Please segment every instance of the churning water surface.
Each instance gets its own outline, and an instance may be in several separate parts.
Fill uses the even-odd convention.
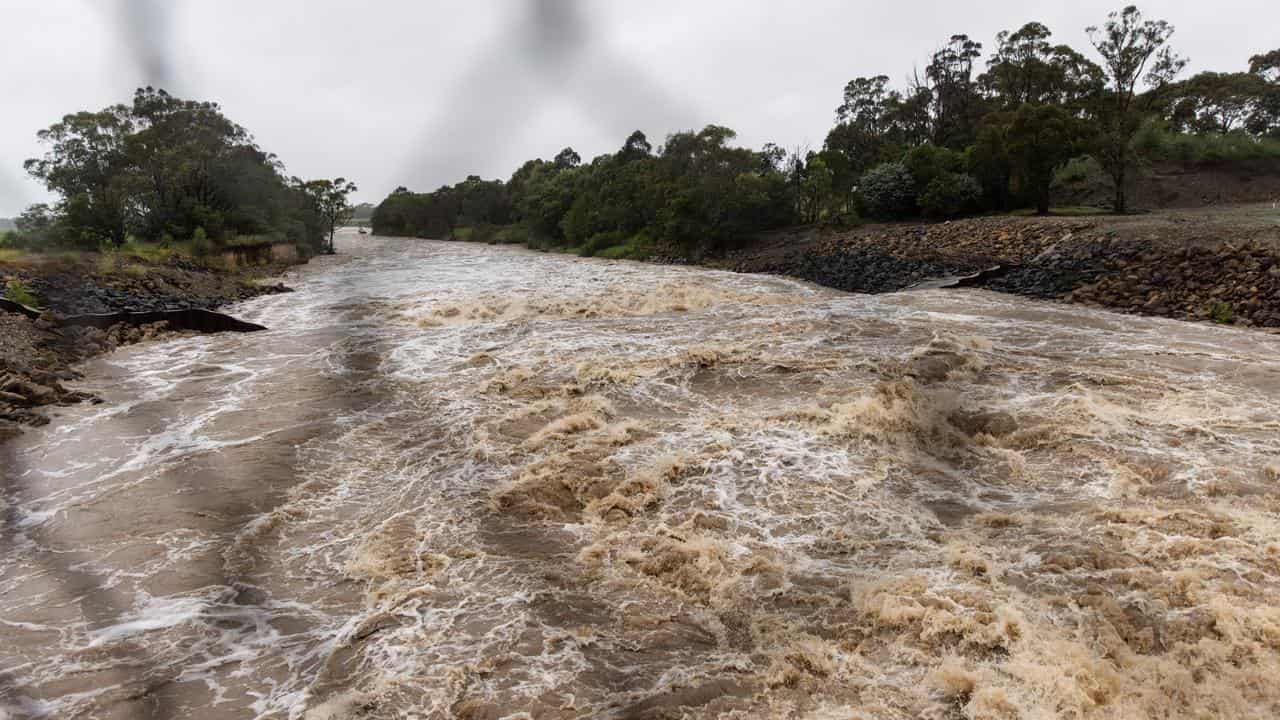
[[[315,260],[289,279],[298,292],[244,302],[231,312],[273,328],[258,334],[185,337],[124,349],[86,365],[83,386],[107,402],[77,407],[4,447],[0,603],[0,718],[841,718],[1274,717],[1280,713],[1280,338],[1254,332],[1126,316],[975,291],[928,291],[872,296],[842,294],[783,279],[533,253],[523,249],[343,235],[340,256]]]

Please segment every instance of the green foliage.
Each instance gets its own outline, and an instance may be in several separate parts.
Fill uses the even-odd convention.
[[[1249,72],[1224,73],[1202,72],[1188,79],[1162,87],[1151,93],[1150,102],[1158,106],[1172,128],[1180,132],[1208,133],[1213,132],[1224,133],[1251,127],[1256,134],[1266,134],[1277,118],[1271,117],[1268,96],[1275,92],[1274,86],[1259,75]]]
[[[488,244],[502,244],[503,232],[509,232],[511,228],[484,223],[455,227],[452,237],[454,240],[470,242],[482,242]]]
[[[981,53],[982,44],[963,34],[951,35],[946,44],[933,54],[925,70],[925,75],[931,84],[932,139],[937,144],[961,149],[973,141],[984,110],[979,88],[972,75],[973,65]]]
[[[1194,163],[1198,162],[1237,161],[1280,158],[1280,138],[1258,137],[1239,130],[1223,133],[1194,134],[1175,132],[1160,122],[1148,122],[1135,134],[1133,145],[1135,151],[1143,157],[1152,160],[1167,160]]]
[[[938,218],[952,218],[973,210],[977,207],[982,196],[982,189],[978,181],[968,174],[952,172],[943,172],[932,179],[918,200],[921,210],[928,216]]]
[[[785,149],[771,143],[756,151],[732,146],[734,131],[717,125],[670,135],[660,147],[636,130],[617,151],[586,161],[568,146],[550,159],[527,160],[506,182],[475,177],[422,194],[399,187],[371,212],[375,233],[492,242],[523,242],[532,248],[566,250],[596,256],[631,256],[634,237],[646,237],[645,245],[694,257],[724,250],[754,233],[790,223],[844,222],[858,209],[876,218],[903,218],[922,213],[936,217],[1010,208],[1029,203],[1046,213],[1054,192],[1108,181],[1120,211],[1140,156],[1188,159],[1242,159],[1274,156],[1266,135],[1280,135],[1280,50],[1251,58],[1248,73],[1203,73],[1183,83],[1172,82],[1186,62],[1168,48],[1173,27],[1130,6],[1110,14],[1101,28],[1087,28],[1098,63],[1054,39],[1048,27],[1036,21],[999,33],[981,71],[982,43],[964,34],[950,35],[903,90],[890,87],[888,74],[854,78],[845,85],[834,123],[821,150]],[[1152,113],[1159,114],[1169,130],[1215,128],[1222,139],[1138,131]]]
[[[1110,13],[1104,27],[1086,27],[1091,42],[1103,60],[1102,65],[1108,85],[1106,99],[1096,107],[1100,128],[1094,154],[1112,180],[1114,196],[1113,208],[1118,214],[1127,210],[1127,181],[1133,170],[1132,139],[1142,121],[1142,108],[1134,102],[1138,84],[1144,76],[1148,83],[1157,87],[1166,85],[1188,62],[1174,53],[1167,44],[1174,31],[1173,27],[1163,20],[1146,20],[1136,6],[1129,5],[1120,11]]]
[[[641,235],[693,255],[722,250],[752,232],[793,222],[795,202],[785,176],[759,153],[727,144],[735,135],[731,129],[712,125],[700,131],[671,134],[658,155],[641,132],[632,133],[617,153],[599,156],[585,165],[570,148],[563,151],[553,161],[529,160],[505,183],[475,178],[428,193],[412,193],[402,187],[386,198],[372,214],[375,233],[464,239],[491,242],[524,242],[537,249],[571,248],[585,256],[608,253],[632,256],[645,251],[631,241]],[[824,202],[830,194],[819,173],[808,189]]]
[[[320,218],[324,230],[328,236],[328,246],[320,248],[329,254],[334,254],[333,242],[336,229],[347,222],[355,211],[348,201],[348,196],[358,189],[355,183],[340,177],[332,180],[324,179],[305,181],[296,178],[292,179],[293,187],[304,199],[311,212]]]
[[[1069,159],[1055,173],[1051,185],[1051,192],[1076,198],[1091,198],[1104,193],[1110,188],[1110,179],[1095,158],[1086,155]]]
[[[621,259],[642,260],[648,258],[651,254],[650,242],[646,234],[642,233],[628,239],[625,243],[608,247],[595,254],[599,257],[611,259]]]
[[[577,254],[584,257],[591,257],[606,249],[626,243],[627,238],[624,234],[618,231],[611,231],[609,232],[599,233],[594,235],[581,245],[575,246]]]
[[[1051,188],[1055,171],[1070,159],[1084,142],[1085,132],[1071,115],[1060,107],[1049,105],[1023,105],[1010,118],[1006,136],[1006,144],[1013,177],[1019,184],[1025,196],[1033,201],[1039,214],[1045,214],[1049,211]]]
[[[910,173],[916,188],[927,188],[936,178],[945,175],[965,172],[965,159],[963,154],[947,148],[926,143],[909,150],[901,161]]]
[[[909,169],[901,162],[882,163],[863,174],[859,189],[865,212],[870,217],[878,219],[889,219],[902,218],[914,212],[916,205],[916,189],[915,182]]]
[[[34,293],[20,280],[16,279],[12,279],[7,282],[4,297],[9,300],[25,306],[35,308],[40,306]]]
[[[983,121],[974,144],[966,150],[966,168],[979,182],[983,189],[986,208],[1006,210],[1010,207],[1011,197],[1012,168],[1007,139],[1009,113],[990,113]]]
[[[526,227],[519,225],[510,225],[504,227],[498,228],[492,239],[492,244],[526,244],[529,239],[529,234]]]
[[[393,235],[428,238],[445,238],[451,235],[457,222],[455,195],[445,189],[432,193],[412,193],[402,187],[394,191],[376,207],[371,220],[373,232],[380,235]]]
[[[837,123],[826,138],[824,150],[840,156],[843,160],[839,167],[827,157],[826,162],[835,175],[833,181],[836,188],[848,192],[856,182],[858,176],[874,165],[899,158],[905,149],[927,141],[931,131],[930,107],[933,101],[933,94],[928,88],[918,87],[906,94],[888,88],[888,76],[880,75],[873,77],[859,77],[849,82],[844,89],[843,102],[836,110]]]
[[[173,242],[150,243],[141,241],[136,238],[131,238],[118,248],[109,248],[108,251],[123,257],[133,258],[150,263],[163,263],[168,261],[176,255],[182,254]]]
[[[319,249],[325,222],[315,201],[296,183],[289,183],[277,158],[259,148],[245,129],[225,117],[217,104],[178,99],[159,89],[138,89],[131,104],[69,115],[37,135],[49,151],[24,163],[28,172],[61,198],[53,207],[35,206],[23,215],[28,226],[25,230],[47,247],[69,247],[92,250],[102,245],[121,246],[132,235],[154,243],[165,236],[191,237],[201,228],[213,242],[237,234],[275,235],[310,250]]]
[[[1100,67],[1066,45],[1053,45],[1049,40],[1052,34],[1048,27],[1038,22],[1029,22],[1015,32],[1003,31],[996,35],[996,50],[987,62],[987,70],[978,81],[1001,108],[1012,111],[1025,104],[1042,105],[1055,105],[1076,110],[1084,108],[1100,90],[1104,82],[1104,73]]]
[[[1208,318],[1215,323],[1222,324],[1233,324],[1235,319],[1235,310],[1231,303],[1223,301],[1218,301],[1211,304],[1208,309]]]
[[[214,245],[202,227],[197,227],[193,233],[190,243],[190,253],[196,257],[205,257],[213,253],[214,249]],[[239,238],[245,236],[236,236]]]

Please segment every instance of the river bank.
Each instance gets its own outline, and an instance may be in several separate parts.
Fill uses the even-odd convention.
[[[48,409],[94,399],[90,395],[68,389],[62,384],[80,377],[73,365],[121,346],[189,330],[174,328],[168,321],[140,322],[116,322],[114,317],[96,325],[66,323],[67,318],[115,314],[162,313],[171,311],[208,310],[261,295],[288,291],[284,286],[264,281],[288,265],[279,261],[252,265],[204,264],[177,257],[156,261],[96,253],[28,255],[0,260],[0,286],[25,294],[42,311],[36,317],[9,303],[0,313],[0,440],[13,435],[22,426],[48,423]]]
[[[1100,307],[1115,311],[1261,328],[1280,328],[1280,213],[1266,205],[1159,211],[1127,216],[973,218],[942,223],[899,223],[866,225],[847,230],[798,229],[766,235],[724,256],[705,259],[701,264],[735,271],[784,275],[847,291],[873,293],[898,291],[942,278],[970,278],[960,284],[1013,294]]]

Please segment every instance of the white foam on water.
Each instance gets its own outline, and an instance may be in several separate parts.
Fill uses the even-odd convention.
[[[273,328],[266,333],[194,337],[129,348],[89,365],[85,385],[107,396],[106,405],[78,407],[15,445],[19,471],[2,499],[24,533],[0,562],[7,646],[0,659],[16,690],[0,690],[0,709],[18,717],[124,713],[150,702],[185,717],[624,717],[650,715],[785,717],[1043,716],[1118,717],[1252,711],[1280,702],[1261,678],[1280,666],[1272,598],[1280,590],[1274,481],[1280,477],[1280,338],[968,291],[851,296],[779,278],[578,258],[475,245],[345,237],[344,256],[320,259],[285,278],[298,292],[244,302],[232,312]]]

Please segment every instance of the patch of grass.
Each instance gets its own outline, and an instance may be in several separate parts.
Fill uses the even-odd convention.
[[[42,253],[38,255],[40,265],[50,268],[71,269],[83,266],[87,253],[83,251],[71,250]]]
[[[481,242],[489,244],[498,244],[497,238],[503,228],[501,226],[486,224],[470,226],[460,226],[455,228],[453,232],[453,238],[456,240],[470,242]]]
[[[32,265],[35,259],[28,251],[16,248],[0,248],[0,264],[21,265]]]
[[[109,275],[115,272],[117,263],[114,255],[109,253],[101,253],[95,262],[95,270],[98,275]]]
[[[121,268],[122,272],[130,277],[139,278],[145,277],[148,274],[149,270],[147,266],[137,263],[128,263]]]
[[[620,259],[643,260],[650,256],[648,244],[643,237],[638,236],[630,239],[627,243],[606,248],[596,253],[597,257],[609,259]]]
[[[167,262],[180,252],[176,249],[166,244],[148,243],[131,239],[114,251],[121,256],[158,264]]]
[[[1211,304],[1208,309],[1208,316],[1214,323],[1223,324],[1233,324],[1235,319],[1235,312],[1232,304],[1224,301],[1218,301]]]
[[[7,282],[5,292],[5,298],[11,301],[30,307],[35,308],[39,306],[38,300],[34,294],[21,280],[16,279],[12,279]]]
[[[498,230],[493,239],[494,244],[524,244],[528,242],[530,235],[528,229],[521,225],[510,225],[505,226]]]
[[[1062,207],[1052,207],[1049,211],[1049,216],[1060,217],[1073,217],[1103,215],[1110,214],[1109,210],[1102,208],[1087,206],[1064,206]],[[1018,217],[1028,217],[1035,216],[1036,212],[1034,208],[1023,208],[1010,211],[1007,215]]]

